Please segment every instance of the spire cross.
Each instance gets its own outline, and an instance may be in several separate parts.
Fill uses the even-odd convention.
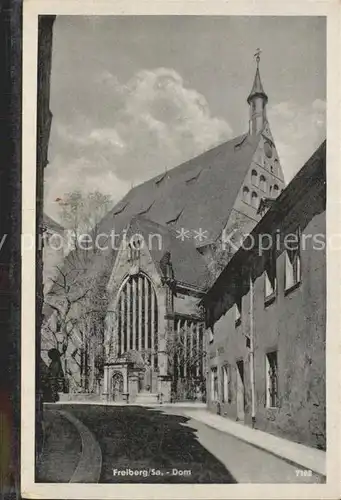
[[[260,56],[261,52],[262,52],[260,48],[257,48],[255,53],[254,56],[256,58],[257,66],[259,65],[260,60]]]

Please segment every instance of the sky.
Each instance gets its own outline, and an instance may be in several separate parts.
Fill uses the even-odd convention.
[[[255,72],[254,54],[257,48],[261,49],[260,73],[264,89],[268,96],[267,114],[287,183],[293,177],[325,138],[326,86],[326,19],[317,17],[163,16],[89,16],[57,16],[54,27],[50,106],[53,116],[49,150],[49,164],[45,171],[45,211],[58,221],[59,205],[55,200],[74,190],[89,192],[97,190],[109,195],[118,202],[130,188],[195,156],[212,147],[248,130],[248,106],[246,99],[251,89]]]

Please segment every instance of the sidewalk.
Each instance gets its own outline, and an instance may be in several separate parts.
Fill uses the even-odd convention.
[[[326,452],[287,440],[233,421],[229,419],[211,413],[206,410],[200,410],[190,411],[186,410],[182,413],[188,417],[192,418],[220,431],[228,433],[241,440],[269,452],[278,457],[295,464],[304,469],[307,469],[322,475],[326,477]]]
[[[70,481],[80,459],[82,451],[82,445],[81,438],[75,426],[71,423],[59,412],[53,409],[45,409],[43,417],[44,421],[44,436],[45,436],[42,453],[37,464],[37,482],[68,482]]]
[[[37,465],[37,482],[88,483],[97,483],[99,479],[101,471],[102,457],[100,448],[96,440],[93,435],[87,427],[70,413],[57,408],[53,403],[44,406],[45,438],[42,454]]]

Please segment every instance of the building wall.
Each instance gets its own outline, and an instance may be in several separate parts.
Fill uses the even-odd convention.
[[[251,395],[250,372],[248,352],[246,345],[245,329],[248,324],[244,313],[240,325],[236,327],[235,314],[235,306],[232,306],[226,313],[214,326],[214,341],[208,344],[208,351],[207,362],[208,366],[207,383],[207,392],[208,396],[207,400],[208,408],[212,411],[236,420],[237,418],[237,367],[236,362],[241,359],[244,361],[245,401],[245,422],[251,421]],[[223,401],[222,390],[221,370],[224,365],[230,366],[230,374],[229,393],[227,401]],[[218,385],[219,397],[215,401],[212,397],[211,384],[211,369],[217,366],[219,386]],[[243,308],[245,312],[245,306]]]
[[[253,320],[255,391],[255,427],[300,442],[324,449],[326,440],[325,429],[325,342],[326,320],[326,262],[325,249],[319,249],[317,243],[313,243],[312,236],[325,236],[325,222],[324,191],[318,186],[296,204],[273,230],[278,229],[283,236],[294,231],[299,223],[302,231],[302,240],[308,236],[306,240],[306,248],[301,251],[301,284],[285,294],[285,254],[282,246],[278,253],[276,262],[277,280],[277,294],[274,301],[265,307],[264,299],[264,259],[260,257],[256,265],[257,271],[254,283]],[[210,343],[208,356],[209,372],[214,365],[218,366],[218,375],[222,365],[227,362],[231,365],[230,402],[222,403],[222,390],[219,395],[220,407],[212,401],[210,379],[207,385],[209,408],[231,418],[236,418],[236,361],[240,358],[244,359],[245,387],[245,423],[251,424],[250,348],[246,344],[246,337],[250,332],[251,319],[250,312],[250,291],[247,287],[243,300],[241,325],[235,326],[235,305],[229,306],[226,312],[214,326],[214,340]],[[275,350],[278,354],[278,384],[279,404],[276,409],[266,407],[266,353]],[[244,269],[250,268],[250,262],[244,262]]]

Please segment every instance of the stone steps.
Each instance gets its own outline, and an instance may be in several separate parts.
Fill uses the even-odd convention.
[[[99,394],[91,393],[58,393],[59,397],[59,401],[63,402],[68,401],[66,402],[79,401],[91,401],[95,402],[97,401],[101,401],[101,397]]]
[[[158,396],[156,393],[152,393],[145,391],[140,391],[136,396],[135,404],[147,404],[145,405],[152,404],[157,404],[158,402]]]

